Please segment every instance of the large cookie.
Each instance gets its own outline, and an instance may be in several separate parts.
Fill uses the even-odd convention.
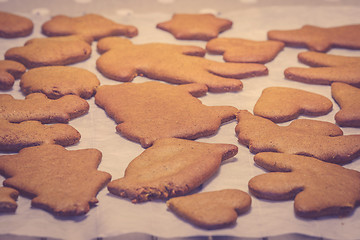
[[[0,187],[0,213],[12,213],[16,211],[18,205],[17,205],[16,201],[18,197],[19,193],[18,191],[12,188],[4,187]]]
[[[14,84],[15,80],[19,78],[26,70],[25,66],[22,64],[15,61],[7,60],[0,60],[0,90],[7,90],[11,89]]]
[[[34,25],[31,19],[22,16],[7,12],[0,11],[0,37],[5,38],[11,38],[24,37],[29,35],[32,33]]]
[[[166,199],[172,197],[185,195],[198,187],[212,176],[219,168],[223,160],[233,157],[237,154],[238,149],[235,145],[229,144],[219,144],[203,143],[187,140],[172,138],[164,138],[154,142],[153,146],[147,149],[141,154],[133,160],[129,164],[125,171],[124,177],[113,181],[108,184],[108,190],[113,194],[130,199],[134,203],[147,201],[155,199]]]
[[[175,86],[164,83],[150,81],[143,83],[127,83],[115,85],[104,85],[99,87],[95,96],[95,103],[106,111],[107,114],[118,124],[116,128],[119,133],[129,139],[139,143],[144,147],[150,147],[154,141],[161,138],[172,137],[191,139],[195,139],[215,134],[222,123],[234,119],[237,108],[230,106],[207,106],[202,104],[200,100],[190,94],[198,94],[206,92],[206,86],[201,84],[190,84]]]

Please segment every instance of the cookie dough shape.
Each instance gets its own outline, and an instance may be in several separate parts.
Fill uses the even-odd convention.
[[[284,47],[284,43],[279,41],[257,41],[238,38],[214,38],[209,41],[206,45],[206,49],[209,53],[214,54],[223,54],[223,59],[227,62],[252,63],[259,63],[264,64],[269,62],[273,60]]]
[[[257,76],[268,75],[268,70],[263,64],[245,63],[230,63],[218,62],[203,58],[206,51],[202,48],[195,46],[188,46],[162,43],[134,44],[128,39],[117,37],[109,37],[100,40],[97,45],[99,53],[103,53],[98,59],[96,63],[97,69],[105,76],[111,79],[125,82],[132,81],[135,76],[142,76],[175,84],[199,83],[206,84],[211,92],[219,92],[238,91],[242,89],[242,83],[239,79]]]
[[[96,14],[86,14],[79,17],[71,17],[63,15],[58,15],[53,17],[42,25],[42,33],[46,35],[51,37],[56,36],[79,35],[95,40],[108,36],[121,36],[132,37],[136,36],[138,32],[137,28],[133,26],[120,24],[113,21],[100,15]]]
[[[11,89],[14,84],[15,80],[19,78],[26,70],[25,66],[22,64],[15,61],[7,60],[0,60],[0,90],[7,90]]]
[[[5,52],[5,59],[17,61],[23,64],[28,68],[32,68],[44,66],[50,66],[67,65],[77,63],[85,60],[89,58],[91,54],[91,45],[82,38],[78,36],[66,36],[65,37],[35,38],[27,41],[24,46],[11,48]]]
[[[360,89],[344,83],[335,82],[331,86],[331,90],[332,96],[337,103],[338,103],[340,107],[340,111],[335,114],[335,119],[337,124],[342,127],[360,127]]]
[[[232,27],[232,21],[223,18],[219,18],[212,14],[174,14],[171,20],[163,22],[157,24],[156,27],[160,29],[168,32],[172,34],[176,39],[183,40],[202,40],[207,41],[218,36],[218,34],[227,30]]]
[[[360,24],[353,25],[348,25],[333,27],[325,28],[316,26],[308,25],[304,25],[301,29],[285,30],[272,30],[268,32],[268,39],[280,41],[284,42],[287,46],[294,47],[305,47],[312,51],[322,52],[326,52],[332,48],[339,48],[360,49]]]
[[[26,95],[37,92],[43,93],[49,98],[56,99],[66,95],[76,95],[86,99],[91,98],[95,93],[97,88],[100,84],[100,82],[95,74],[85,69],[67,66],[46,66],[48,67],[43,67],[31,69],[24,74],[21,78],[20,85],[22,92]]]
[[[19,193],[18,191],[12,188],[4,187],[0,187],[0,213],[12,213],[16,211],[18,205],[17,205],[16,201],[18,197]]]
[[[5,38],[11,38],[24,37],[28,36],[32,33],[34,25],[32,21],[29,18],[18,15],[12,13],[0,11],[0,37]]]
[[[135,203],[159,199],[166,199],[172,197],[185,195],[198,187],[216,173],[220,166],[222,161],[230,158],[236,155],[238,151],[237,146],[230,144],[219,144],[203,143],[187,140],[172,138],[163,138],[154,142],[153,146],[147,149],[137,157],[131,161],[125,171],[124,177],[113,181],[108,184],[108,190],[113,194],[129,199]]]
[[[58,144],[64,146],[69,146],[79,142],[81,136],[79,132],[75,129],[69,125],[65,124],[60,124],[44,125],[37,121],[26,121],[19,123],[11,123],[4,119],[0,119],[0,151],[10,151],[14,152],[18,151],[23,148],[33,146],[44,144]]]
[[[87,101],[75,95],[67,95],[56,100],[48,99],[43,93],[34,93],[26,96],[26,99],[16,99],[12,96],[8,94],[0,94],[0,119],[4,119],[10,122],[17,123],[30,120],[35,120],[44,123],[68,123],[71,119],[79,117],[85,114],[89,111],[89,105]]]
[[[287,68],[284,72],[285,78],[301,82],[312,84],[330,85],[334,82],[341,82],[349,84],[360,88],[360,57],[351,57],[329,54],[307,51],[309,52],[302,52],[298,54],[299,61],[312,67],[309,68],[299,67],[291,67]]]
[[[100,151],[95,149],[67,150],[59,145],[46,145],[48,144],[22,149],[18,154],[0,156],[0,171],[7,179],[3,182],[4,186],[15,188],[22,194],[32,199],[31,203],[33,207],[43,209],[57,216],[74,216],[83,215],[87,213],[91,207],[97,203],[96,194],[111,180],[111,175],[105,172],[96,170],[101,161],[102,155]]]
[[[254,107],[253,111],[255,115],[263,117],[271,120],[276,123],[284,122],[295,119],[300,115],[317,116],[324,115],[328,113],[332,110],[333,104],[328,98],[316,93],[309,92],[304,90],[284,87],[270,87],[263,90],[261,95]]]
[[[154,141],[161,138],[175,137],[189,139],[195,139],[215,134],[222,123],[234,119],[237,108],[230,106],[207,106],[202,104],[200,100],[190,94],[198,95],[206,93],[206,86],[201,84],[191,84],[175,86],[164,83],[150,81],[143,83],[126,83],[115,85],[103,85],[99,87],[95,96],[95,103],[106,111],[109,117],[113,118],[117,124],[116,130],[122,135],[132,141],[138,142],[145,148],[151,146]]]
[[[287,126],[279,126],[268,119],[253,115],[246,110],[240,110],[237,115],[238,124],[235,129],[239,142],[244,145],[249,147],[250,152],[254,153],[265,152],[276,152],[308,156],[316,158],[326,162],[344,164],[349,162],[360,156],[360,135],[344,135],[341,129],[336,125],[328,122],[306,119],[298,119],[293,121]]]
[[[278,153],[272,153],[268,152],[255,155],[254,159],[256,164],[272,172],[256,176],[250,180],[248,184],[250,192],[255,196],[259,198],[273,200],[285,200],[294,199],[294,204],[295,212],[298,216],[306,218],[315,218],[325,216],[345,216],[351,214],[360,201],[360,172],[348,169],[338,165],[324,162],[314,158],[310,157]]]
[[[251,198],[249,194],[243,191],[236,189],[224,189],[226,190],[221,190],[209,192],[204,192],[186,196],[176,197],[169,200],[166,203],[169,209],[178,216],[198,227],[206,229],[218,229],[233,226],[236,222],[238,215],[245,213],[251,208]]]

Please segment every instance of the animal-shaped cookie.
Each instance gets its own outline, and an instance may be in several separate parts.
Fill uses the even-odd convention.
[[[300,115],[317,116],[324,115],[328,113],[332,110],[333,105],[331,101],[326,97],[319,94],[299,89],[284,87],[270,87],[263,90],[261,96],[257,101],[254,107],[253,111],[255,115],[267,118],[277,123],[284,122],[295,119]]]
[[[206,41],[211,39],[217,37],[219,33],[226,31],[232,27],[232,21],[222,18],[217,17],[212,14],[207,13],[205,14],[174,14],[170,20],[163,22],[157,24],[156,27],[160,29],[168,32],[172,34],[176,39],[183,40],[202,40]]]
[[[4,187],[0,187],[0,213],[12,213],[16,211],[18,205],[17,205],[16,201],[18,197],[19,193],[18,191],[12,188]]]
[[[331,90],[332,96],[337,103],[338,103],[340,107],[340,111],[335,114],[335,118],[336,122],[339,126],[346,127],[360,127],[360,89],[347,84],[338,82],[334,82],[331,86]]]
[[[145,150],[137,157],[131,161],[125,171],[124,177],[114,180],[108,184],[108,190],[112,193],[119,196],[130,199],[133,203],[148,201],[155,199],[166,199],[172,197],[185,195],[198,187],[216,173],[220,166],[222,161],[230,158],[236,155],[238,151],[237,146],[230,144],[220,144],[204,143],[181,139],[171,138],[163,138],[154,142],[153,146]]]
[[[66,36],[64,37],[38,38],[31,39],[26,42],[24,46],[11,48],[5,52],[5,59],[17,61],[23,64],[28,68],[32,68],[44,66],[63,65],[67,65],[77,63],[85,60],[89,58],[91,54],[91,45],[82,38],[78,36]]]
[[[91,39],[96,40],[108,36],[123,36],[132,37],[136,36],[138,32],[137,28],[133,26],[120,24],[113,21],[100,15],[96,14],[87,14],[77,17],[71,17],[63,15],[58,15],[53,17],[42,25],[42,33],[48,36],[56,36],[77,35],[81,35]]]
[[[160,43],[134,44],[128,39],[117,37],[108,37],[100,40],[97,46],[100,53],[104,53],[98,59],[96,63],[97,69],[105,76],[112,79],[125,82],[132,81],[135,76],[144,76],[152,79],[164,81],[175,84],[198,83],[206,84],[211,92],[217,92],[238,91],[242,89],[242,83],[239,79],[244,78],[265,75],[269,72],[264,65],[251,63],[230,63],[218,62],[203,58],[205,50],[199,47]]]
[[[272,30],[268,32],[268,39],[280,41],[284,42],[287,46],[296,47],[305,47],[312,51],[325,52],[335,47],[354,49],[360,49],[360,24],[355,24],[353,25],[347,25],[327,28],[309,25],[304,25],[301,29],[283,30]]]
[[[341,82],[349,84],[360,88],[360,57],[352,57],[329,54],[307,51],[309,52],[302,52],[298,54],[298,60],[303,63],[311,66],[310,68],[298,67],[290,67],[284,70],[284,74],[287,79],[293,80],[306,83],[315,84],[330,85],[334,82]]]
[[[298,119],[293,121],[287,126],[279,126],[272,122],[271,120],[256,116],[245,110],[240,110],[237,115],[238,123],[235,130],[238,137],[239,142],[244,145],[249,147],[250,152],[254,153],[265,152],[277,152],[301,155],[311,156],[327,162],[344,164],[353,160],[360,155],[360,135],[343,135],[342,130],[336,125],[328,122],[306,119]]]
[[[69,125],[65,124],[60,124],[44,125],[37,121],[26,121],[19,123],[11,123],[4,119],[0,119],[0,151],[18,151],[23,148],[33,146],[44,144],[58,144],[64,146],[69,146],[79,142],[81,136],[79,132],[75,129]]]
[[[32,199],[31,206],[45,210],[57,216],[74,216],[86,214],[92,206],[99,202],[96,198],[97,193],[110,181],[111,175],[105,172],[99,171],[97,169],[102,157],[101,151],[94,149],[68,150],[59,145],[50,145],[43,145],[32,147],[22,149],[18,154],[0,156],[0,171],[7,179],[3,182],[4,186],[15,188],[22,194]]]
[[[55,99],[59,98],[65,95],[77,95],[85,99],[91,98],[96,93],[96,88],[100,85],[100,81],[95,74],[85,69],[67,66],[46,66],[48,67],[43,67],[31,69],[24,74],[21,78],[20,85],[22,92],[26,95],[36,92],[44,93],[48,98]]]
[[[31,19],[30,19],[26,17],[11,13],[2,11],[0,11],[0,37],[5,38],[10,38],[25,37],[31,34],[33,30],[34,25]]]
[[[284,43],[279,41],[258,41],[250,40],[239,38],[214,38],[209,41],[206,45],[206,49],[209,53],[214,54],[222,54],[225,61],[230,62],[255,63],[261,63],[263,64],[272,61],[277,55],[284,47]]]
[[[14,84],[15,80],[19,78],[26,70],[25,66],[22,64],[15,61],[7,60],[0,60],[0,90],[7,90],[11,89]]]
[[[198,94],[206,92],[206,86],[201,84],[190,84],[175,86],[164,83],[150,81],[143,83],[126,83],[115,85],[103,85],[99,87],[95,96],[95,103],[102,108],[118,124],[116,130],[123,136],[133,141],[138,142],[144,147],[150,147],[155,140],[162,138],[173,137],[191,139],[195,139],[215,134],[222,123],[234,119],[237,108],[230,106],[207,106],[202,104],[200,100],[190,94]]]
[[[176,197],[169,200],[166,203],[169,209],[174,213],[185,220],[201,228],[208,229],[218,229],[233,226],[236,222],[238,216],[248,211],[251,206],[251,198],[248,193],[237,189],[226,189],[210,192],[203,192],[191,195]]]
[[[259,198],[273,200],[285,200],[294,199],[294,204],[295,212],[298,216],[308,218],[315,218],[325,216],[342,216],[349,215],[359,203],[360,199],[360,172],[345,168],[335,164],[323,162],[311,157],[279,153],[266,152],[255,155],[254,160],[256,164],[272,172],[256,176],[250,180],[248,184],[250,192],[255,196]]]
[[[8,94],[0,94],[0,119],[4,119],[16,123],[29,120],[36,120],[45,123],[68,123],[71,119],[76,118],[85,114],[89,111],[89,105],[87,101],[75,95],[67,95],[55,100],[49,99],[43,93],[33,93],[28,95],[27,95],[25,99],[16,99],[12,96]]]

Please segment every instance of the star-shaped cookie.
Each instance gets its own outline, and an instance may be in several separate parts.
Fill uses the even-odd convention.
[[[14,84],[15,80],[19,78],[26,70],[25,66],[22,64],[18,62],[10,60],[0,60],[0,90],[7,90],[11,89]]]

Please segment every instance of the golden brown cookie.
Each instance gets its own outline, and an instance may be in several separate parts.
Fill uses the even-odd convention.
[[[245,213],[251,208],[251,198],[248,193],[242,191],[237,189],[224,189],[226,190],[221,190],[209,192],[204,192],[186,196],[176,197],[169,200],[166,203],[169,209],[174,213],[185,220],[201,228],[210,229],[218,229],[233,226],[236,222],[238,215]]]
[[[176,84],[199,83],[206,84],[211,92],[219,92],[238,91],[242,89],[242,83],[239,79],[257,76],[268,75],[268,70],[263,64],[239,63],[230,63],[218,62],[203,58],[205,51],[204,49],[196,46],[188,46],[159,43],[139,44],[135,45],[128,39],[116,37],[109,37],[100,40],[97,45],[99,53],[103,53],[98,59],[96,63],[97,69],[105,76],[112,79],[125,82],[132,81],[134,77],[141,76]]]
[[[337,103],[338,103],[340,107],[340,111],[335,114],[335,118],[336,122],[339,126],[346,127],[360,127],[360,89],[344,83],[336,82],[331,85],[331,90],[332,96]]]
[[[256,164],[272,172],[256,176],[248,182],[250,192],[258,198],[274,200],[285,200],[294,199],[294,204],[295,212],[298,216],[308,218],[315,218],[323,216],[341,216],[348,215],[353,212],[354,208],[357,207],[360,200],[360,174],[358,171],[347,169],[341,166],[335,164],[327,163],[311,157],[302,156],[287,154],[266,152],[255,155],[254,159]]]
[[[276,123],[285,122],[296,118],[301,115],[313,116],[317,116],[324,115],[328,113],[332,110],[333,105],[331,101],[326,97],[319,94],[299,89],[284,87],[270,87],[263,90],[261,96],[257,101],[253,109],[254,115],[260,116],[271,120]]]
[[[48,36],[58,36],[77,35],[81,35],[91,39],[96,40],[108,36],[121,36],[132,37],[136,36],[138,32],[137,28],[133,26],[120,24],[113,21],[100,15],[96,14],[86,14],[79,17],[71,17],[63,15],[58,15],[53,17],[42,25],[42,33]]]
[[[112,193],[121,197],[128,198],[134,203],[148,201],[155,199],[165,199],[186,194],[198,187],[212,176],[219,169],[221,162],[236,155],[238,151],[237,146],[230,144],[219,144],[203,143],[187,140],[172,138],[163,138],[154,142],[153,146],[147,149],[137,157],[131,161],[125,171],[124,177],[114,180],[108,184],[108,190]]]
[[[234,119],[237,108],[230,106],[207,106],[202,104],[200,100],[190,94],[193,93],[198,94],[206,92],[206,86],[201,84],[190,84],[175,86],[164,83],[151,81],[143,83],[127,83],[115,85],[103,85],[99,87],[95,96],[95,103],[106,111],[109,117],[113,118],[118,125],[116,128],[119,133],[130,140],[140,143],[144,147],[150,147],[154,141],[161,138],[175,137],[189,139],[195,139],[215,134],[222,123]]]
[[[360,135],[343,135],[342,130],[336,125],[328,122],[306,119],[298,119],[293,121],[287,126],[279,126],[272,122],[271,120],[256,116],[245,110],[240,110],[237,115],[238,123],[235,130],[238,137],[239,142],[244,145],[249,147],[250,152],[254,153],[265,152],[277,152],[301,155],[311,156],[327,162],[344,164],[353,160],[360,156]]]
[[[4,187],[0,187],[0,213],[11,213],[16,211],[18,205],[17,205],[16,201],[18,197],[19,193],[18,191],[12,188]]]
[[[325,52],[335,47],[339,48],[360,49],[360,24],[355,24],[353,25],[347,25],[327,28],[309,25],[304,25],[301,29],[283,30],[272,30],[268,32],[268,39],[280,41],[284,42],[287,46],[296,47],[305,47],[312,51]]]
[[[18,154],[0,156],[0,172],[7,178],[4,182],[4,186],[15,188],[22,194],[32,199],[31,204],[34,207],[46,210],[58,216],[74,216],[86,214],[92,206],[99,202],[96,198],[97,193],[110,181],[111,175],[105,172],[99,171],[97,169],[102,157],[101,151],[94,149],[68,150],[59,145],[50,145],[43,145],[32,147],[22,149]]]
[[[206,45],[206,49],[209,53],[214,54],[222,54],[224,60],[228,62],[251,63],[261,63],[263,64],[272,61],[277,55],[284,47],[284,43],[279,41],[258,41],[250,40],[239,38],[214,38],[209,41]]]
[[[211,39],[217,37],[219,33],[226,31],[232,27],[232,21],[225,19],[217,17],[212,14],[174,14],[170,20],[163,22],[157,24],[156,27],[160,29],[168,32],[172,34],[176,39],[183,40],[202,40],[206,41]]]
[[[67,123],[72,119],[86,114],[89,110],[89,105],[87,101],[75,95],[67,95],[55,100],[48,99],[45,94],[39,93],[28,94],[25,99],[16,99],[8,94],[0,94],[0,119],[4,119],[16,123],[31,120],[36,120],[45,123]]]
[[[18,79],[26,70],[25,66],[15,61],[7,60],[0,60],[0,90],[7,90],[11,89],[14,84],[15,79]]]
[[[29,35],[32,33],[34,25],[31,19],[15,14],[7,12],[1,11],[0,12],[0,37],[5,38],[11,38],[24,37]]]
[[[67,66],[46,66],[48,67],[43,67],[31,69],[24,74],[21,78],[20,85],[22,92],[26,95],[36,92],[44,93],[48,98],[55,99],[59,98],[65,95],[76,95],[86,99],[91,98],[95,93],[97,88],[100,84],[100,82],[95,74],[85,69]]]

